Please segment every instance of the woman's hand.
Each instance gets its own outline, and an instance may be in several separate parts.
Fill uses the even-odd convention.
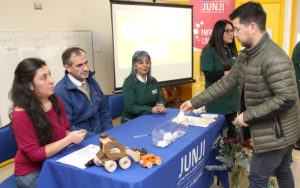
[[[152,113],[166,113],[167,111],[167,110],[164,106],[163,104],[155,104],[157,105],[152,108]]]
[[[86,130],[82,129],[81,130],[73,131],[69,133],[67,137],[69,137],[70,141],[75,144],[77,144],[81,142],[84,138],[86,134]]]
[[[152,107],[152,113],[154,114],[159,113],[158,107],[157,106],[153,106],[155,107]]]
[[[167,111],[167,110],[163,104],[156,104],[157,108],[158,108],[158,112],[161,113],[166,113]]]
[[[194,111],[194,108],[191,103],[189,99],[188,101],[185,101],[180,107],[180,111],[184,112],[185,114],[189,114],[193,109]]]
[[[46,145],[45,148],[46,156],[49,157],[50,157],[56,154],[62,150],[69,145],[73,143],[76,144],[80,143],[84,138],[86,134],[86,130],[82,129],[81,130],[73,131],[71,132],[67,131],[67,136],[62,139],[59,140]]]

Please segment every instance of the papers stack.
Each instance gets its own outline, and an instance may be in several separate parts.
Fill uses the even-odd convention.
[[[215,119],[206,118],[196,117],[190,116],[186,116],[188,121],[188,124],[192,126],[204,127],[208,127],[211,123],[215,122]]]
[[[87,168],[85,166],[85,165],[89,160],[93,159],[98,151],[99,151],[100,147],[92,144],[91,144],[87,146],[70,154],[63,157],[57,160],[57,162],[73,166],[83,169]]]

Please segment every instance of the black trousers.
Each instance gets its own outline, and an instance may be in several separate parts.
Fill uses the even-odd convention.
[[[232,138],[236,138],[237,136],[236,129],[232,122],[233,122],[236,117],[237,113],[235,112],[230,114],[225,115],[225,117],[228,129],[227,136]]]

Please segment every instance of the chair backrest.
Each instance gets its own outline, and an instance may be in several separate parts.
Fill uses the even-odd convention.
[[[12,175],[10,176],[0,183],[0,188],[18,188],[18,186],[14,175]]]
[[[123,111],[124,103],[123,94],[116,94],[118,95],[114,95],[108,96],[108,103],[111,115],[112,115],[112,119],[116,119],[114,118],[121,116]]]
[[[6,161],[15,157],[15,155],[18,149],[14,135],[13,130],[11,125],[10,125],[0,128],[0,165],[5,161]]]

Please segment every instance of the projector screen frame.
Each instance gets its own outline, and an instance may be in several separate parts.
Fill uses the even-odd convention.
[[[189,77],[177,79],[161,81],[157,80],[160,87],[172,86],[177,85],[196,82],[193,78],[193,72],[194,64],[193,66],[194,61],[193,56],[194,58],[193,51],[193,5],[172,4],[163,3],[147,2],[132,2],[128,1],[110,0],[111,11],[112,35],[113,45],[113,49],[114,75],[114,89],[113,93],[119,93],[122,91],[122,87],[117,87],[116,84],[116,70],[115,49],[115,40],[114,33],[113,12],[113,7],[112,9],[113,4],[122,4],[126,5],[143,6],[149,6],[154,7],[152,6],[165,7],[173,7],[186,8],[190,8],[191,10],[191,74]],[[129,74],[131,72],[128,72],[128,76]]]

